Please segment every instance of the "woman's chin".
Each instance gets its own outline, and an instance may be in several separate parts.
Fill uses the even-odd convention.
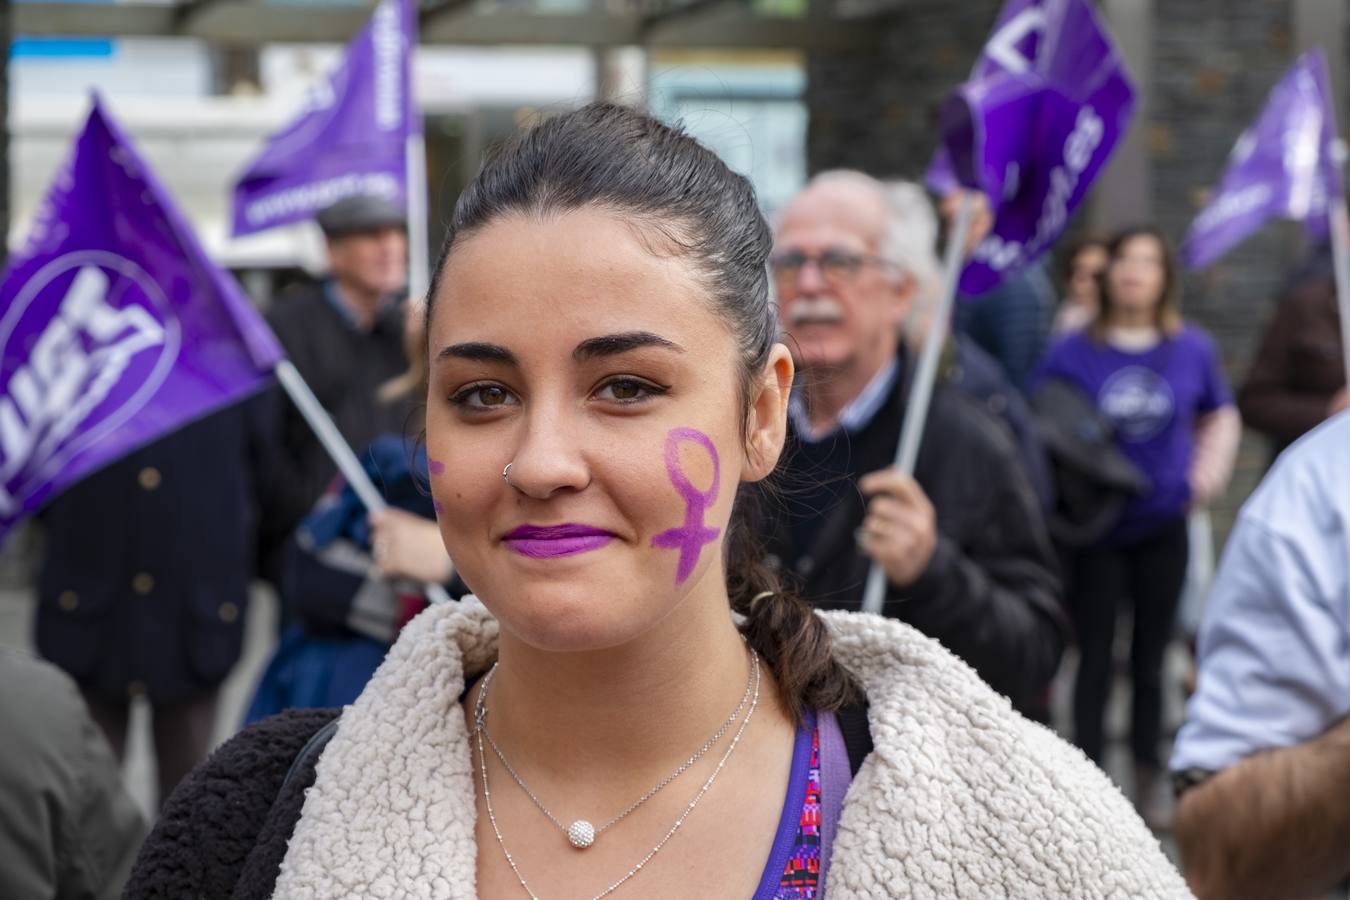
[[[660,618],[660,612],[634,594],[631,582],[625,587],[606,577],[603,583],[590,584],[570,579],[564,584],[555,582],[518,585],[480,598],[501,624],[502,629],[527,645],[547,652],[581,652],[607,649],[627,643],[645,631]]]

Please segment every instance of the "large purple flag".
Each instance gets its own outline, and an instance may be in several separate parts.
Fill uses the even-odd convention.
[[[96,98],[89,118],[43,204],[25,246],[11,257],[0,284],[0,537],[24,515],[88,473],[190,421],[261,388],[284,353],[234,280],[210,261],[170,197]]]
[[[1343,192],[1341,173],[1333,152],[1337,131],[1325,57],[1320,47],[1303,54],[1272,90],[1257,121],[1241,135],[1232,150],[1220,186],[1191,227],[1181,249],[1183,260],[1191,269],[1204,267],[1249,235],[1272,216],[1304,221],[1315,238],[1327,234],[1330,199]]]
[[[1134,92],[1126,65],[1088,0],[1008,0],[971,76],[944,104],[941,117],[941,145],[928,173],[929,185],[942,194],[960,185],[979,190],[988,197],[993,217],[992,229],[973,252],[962,273],[960,287],[965,294],[981,294],[1052,247],[1127,128],[1134,109]]]
[[[405,153],[406,139],[422,130],[412,99],[411,62],[416,40],[417,19],[414,0],[383,0],[362,32],[349,44],[341,64],[311,92],[300,116],[272,137],[238,180],[234,192],[233,233],[239,236],[307,219],[338,200],[357,194],[381,195],[402,204],[407,188]]]

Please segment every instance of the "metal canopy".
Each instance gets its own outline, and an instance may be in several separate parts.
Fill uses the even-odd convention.
[[[450,45],[570,45],[596,48],[635,45],[651,48],[842,49],[872,44],[877,32],[874,23],[834,19],[814,14],[801,17],[760,15],[738,2],[723,0],[686,0],[682,3],[659,3],[620,12],[598,9],[573,14],[514,10],[478,12],[471,9],[474,0],[435,0],[422,8],[422,43]],[[182,37],[199,39],[220,46],[249,46],[286,42],[344,43],[357,33],[370,15],[367,6],[246,2],[242,0],[188,0],[182,3],[131,0],[107,5],[71,2],[20,2],[10,5],[14,35],[32,36]]]

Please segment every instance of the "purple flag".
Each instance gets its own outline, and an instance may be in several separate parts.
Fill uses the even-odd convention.
[[[0,535],[55,494],[92,471],[190,421],[261,388],[284,353],[234,280],[211,262],[167,193],[96,98],[91,115],[39,211],[26,245],[11,257],[0,284]]]
[[[405,151],[407,137],[420,133],[421,125],[412,101],[411,64],[416,38],[416,12],[413,0],[383,0],[362,32],[349,44],[341,65],[311,91],[300,116],[272,137],[238,180],[234,193],[233,233],[236,237],[314,217],[317,212],[346,197],[359,194],[381,195],[400,203],[404,202],[407,182]]]
[[[1180,251],[1188,268],[1205,267],[1274,216],[1303,221],[1314,238],[1326,235],[1330,200],[1344,190],[1334,151],[1337,131],[1325,57],[1320,47],[1303,54],[1272,90],[1257,121],[1241,135],[1232,150],[1223,180],[1209,203],[1192,224]]]
[[[993,218],[992,229],[973,252],[962,273],[960,287],[965,294],[981,294],[1052,247],[1127,128],[1135,106],[1130,74],[1088,0],[1008,0],[969,80],[944,103],[941,116],[941,145],[926,177],[931,188],[943,194],[960,185],[980,190],[988,197]]]

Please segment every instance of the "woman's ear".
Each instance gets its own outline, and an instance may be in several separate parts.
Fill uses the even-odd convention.
[[[795,371],[793,360],[787,346],[777,342],[771,349],[767,362],[757,377],[753,387],[749,412],[747,451],[740,478],[751,483],[767,477],[774,469],[784,446],[787,430],[787,409]]]

